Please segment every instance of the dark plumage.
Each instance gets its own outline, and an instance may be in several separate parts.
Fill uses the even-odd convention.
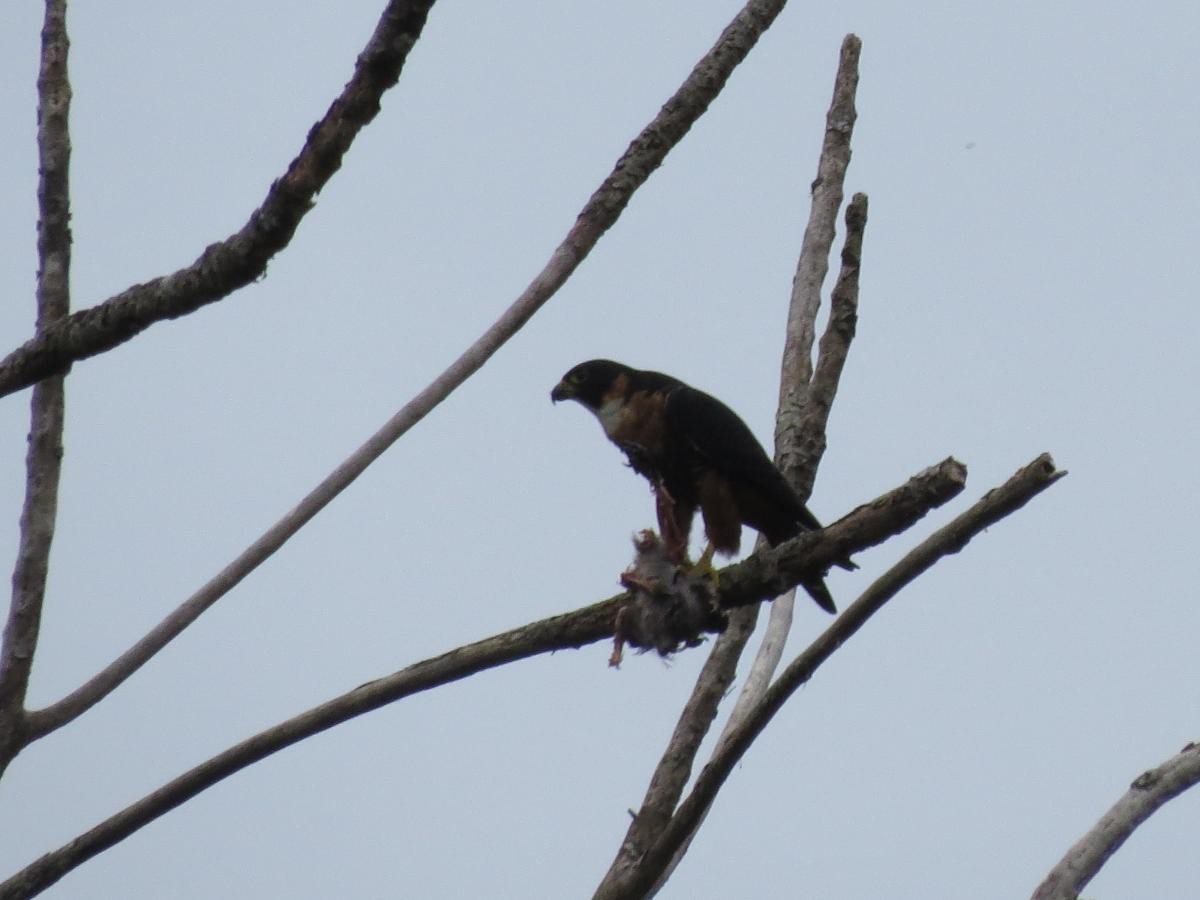
[[[820,528],[817,518],[806,508],[737,414],[713,397],[663,373],[637,370],[610,360],[593,360],[574,366],[551,392],[552,401],[573,399],[595,414],[608,437],[627,455],[630,466],[649,480],[655,491],[658,519],[664,542],[678,560],[684,557],[695,511],[701,511],[707,536],[714,550],[727,554],[738,551],[743,523],[757,530],[774,546],[804,531]],[[836,612],[832,598],[820,577],[804,581],[804,587],[824,610]]]

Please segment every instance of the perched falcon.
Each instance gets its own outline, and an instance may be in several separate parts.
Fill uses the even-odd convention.
[[[705,554],[707,560],[714,549],[727,555],[738,551],[743,523],[759,531],[773,547],[805,531],[822,527],[771,461],[746,424],[734,412],[718,400],[666,374],[635,369],[609,360],[589,360],[570,369],[550,394],[552,401],[574,399],[596,415],[609,439],[624,452],[631,467],[650,481],[655,493],[660,532],[675,561],[685,558],[691,525],[697,508],[701,512],[710,545]],[[815,576],[802,584],[822,609],[834,614],[837,609],[822,579]]]

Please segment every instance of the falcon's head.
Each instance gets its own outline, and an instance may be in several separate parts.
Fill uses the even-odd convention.
[[[603,404],[607,394],[620,376],[631,374],[634,370],[627,366],[613,361],[599,359],[580,363],[567,372],[551,392],[551,401],[575,400],[593,412],[598,411]]]

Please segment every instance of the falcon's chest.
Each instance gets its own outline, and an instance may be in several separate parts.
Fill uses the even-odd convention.
[[[625,453],[632,468],[652,480],[662,476],[668,465],[669,430],[667,424],[666,409],[668,394],[657,391],[615,391],[605,397],[595,413],[607,437]]]

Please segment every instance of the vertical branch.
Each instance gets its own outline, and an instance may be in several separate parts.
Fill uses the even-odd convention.
[[[857,278],[865,216],[865,195],[858,194],[847,211],[847,235],[842,254],[843,266],[831,299],[831,317],[820,344],[820,354],[815,373],[810,365],[821,291],[835,232],[834,223],[844,192],[844,178],[849,162],[861,40],[850,34],[843,41],[812,198],[809,221],[799,255],[790,304],[782,363],[780,397],[776,419],[776,462],[802,499],[809,499],[825,443],[825,425],[853,332],[857,313]],[[796,592],[794,588],[772,601],[761,643],[740,692],[719,737],[713,757],[720,754],[762,700],[781,661],[793,620]],[[653,897],[672,875],[708,814],[707,806],[696,817],[688,833],[648,894]],[[819,452],[804,452],[808,446],[819,446]],[[738,610],[736,617],[752,614]]]
[[[802,431],[801,421],[807,400],[807,388],[812,376],[811,356],[821,288],[828,270],[828,261],[834,239],[836,218],[844,195],[844,179],[851,155],[850,142],[856,117],[855,99],[861,40],[851,33],[843,40],[831,106],[827,113],[825,134],[816,178],[812,184],[812,206],[794,279],[781,372],[779,408],[776,429],[779,468],[804,500],[809,496],[820,455],[803,450],[812,441]],[[819,442],[824,447],[823,433]]]
[[[851,33],[843,40],[816,178],[812,188],[812,204],[794,278],[781,369],[780,393],[776,419],[776,463],[802,500],[809,499],[825,444],[825,427],[857,319],[858,275],[866,213],[866,195],[857,194],[846,212],[847,235],[842,254],[842,268],[831,299],[832,310],[814,374],[811,359],[821,290],[835,233],[835,220],[844,192],[844,179],[850,160],[861,40]],[[795,589],[772,602],[767,629],[742,691],[720,738],[723,744],[765,692],[780,661],[793,618]]]
[[[831,313],[820,342],[817,364],[810,383],[792,395],[799,401],[788,409],[787,444],[782,450],[780,464],[789,480],[804,497],[811,493],[816,471],[826,449],[826,430],[829,416],[857,324],[859,278],[863,238],[867,220],[868,202],[866,194],[856,193],[847,207],[845,215],[846,235],[841,255],[841,269],[831,295]]]
[[[857,317],[858,281],[863,235],[866,222],[867,197],[861,193],[855,195],[846,211],[847,234],[842,253],[842,269],[832,294],[830,318],[820,343],[820,352],[816,370],[810,381],[802,390],[803,402],[799,409],[798,430],[789,433],[813,451],[802,455],[799,463],[790,474],[789,481],[802,498],[809,495],[825,445],[825,427],[856,325]],[[721,738],[722,742],[764,694],[780,661],[791,625],[795,599],[795,588],[772,603],[768,626],[753,665]],[[788,452],[803,448],[779,444],[775,458],[780,462]],[[780,422],[785,414],[782,402],[778,414]]]
[[[847,235],[842,254],[843,266],[831,300],[832,312],[822,341],[815,374],[811,362],[820,296],[835,233],[835,219],[844,194],[844,179],[850,160],[861,40],[851,33],[843,39],[818,167],[812,187],[812,203],[794,278],[781,365],[780,391],[776,419],[776,464],[803,501],[809,499],[826,442],[825,431],[828,415],[853,334],[857,315],[858,277],[866,204],[865,195],[857,194],[846,214]],[[748,677],[721,736],[722,744],[762,697],[780,661],[793,618],[795,589],[773,601],[766,631]]]
[[[0,773],[22,747],[27,688],[39,631],[54,529],[61,464],[64,411],[64,375],[57,375],[36,385],[31,397],[31,422],[26,461],[27,478],[26,495],[20,519],[20,540],[12,581],[12,600],[0,650]],[[42,35],[41,58],[38,82],[39,221],[38,225],[37,328],[39,333],[66,315],[69,308],[69,276],[71,247],[69,185],[70,144],[68,122],[71,93],[67,70],[66,0],[47,0]]]
[[[851,34],[844,41],[813,194],[813,203],[793,286],[783,360],[783,373],[776,429],[776,462],[782,464],[796,441],[796,429],[784,427],[797,417],[812,377],[811,356],[820,291],[834,235],[834,222],[843,194],[842,182],[849,159],[849,137],[855,117],[853,95],[858,81],[857,64],[861,42]],[[594,896],[615,896],[633,875],[648,846],[663,832],[675,811],[701,743],[715,717],[718,703],[735,678],[737,665],[756,625],[761,605],[752,604],[732,612],[727,630],[716,642],[653,775],[643,803],[630,826],[613,863]],[[778,662],[791,620],[794,590],[772,603],[770,625],[748,681],[722,734],[719,746],[761,697]],[[819,456],[807,456],[808,469],[784,473],[805,500],[810,492]],[[702,817],[647,894],[651,896],[661,888],[685,853]]]
[[[780,395],[776,418],[776,463],[803,501],[810,496],[825,443],[825,426],[854,331],[857,315],[858,275],[866,213],[866,195],[857,194],[846,212],[847,235],[842,254],[842,269],[831,299],[832,312],[820,345],[820,354],[815,374],[811,367],[813,337],[820,304],[820,288],[826,272],[835,231],[834,222],[844,191],[844,180],[850,157],[861,41],[852,33],[843,40],[816,178],[813,184],[812,204],[794,278],[781,369]],[[795,589],[773,601],[765,635],[742,691],[721,736],[722,743],[764,693],[780,660],[793,617]],[[804,452],[809,445],[820,447],[819,452]]]

